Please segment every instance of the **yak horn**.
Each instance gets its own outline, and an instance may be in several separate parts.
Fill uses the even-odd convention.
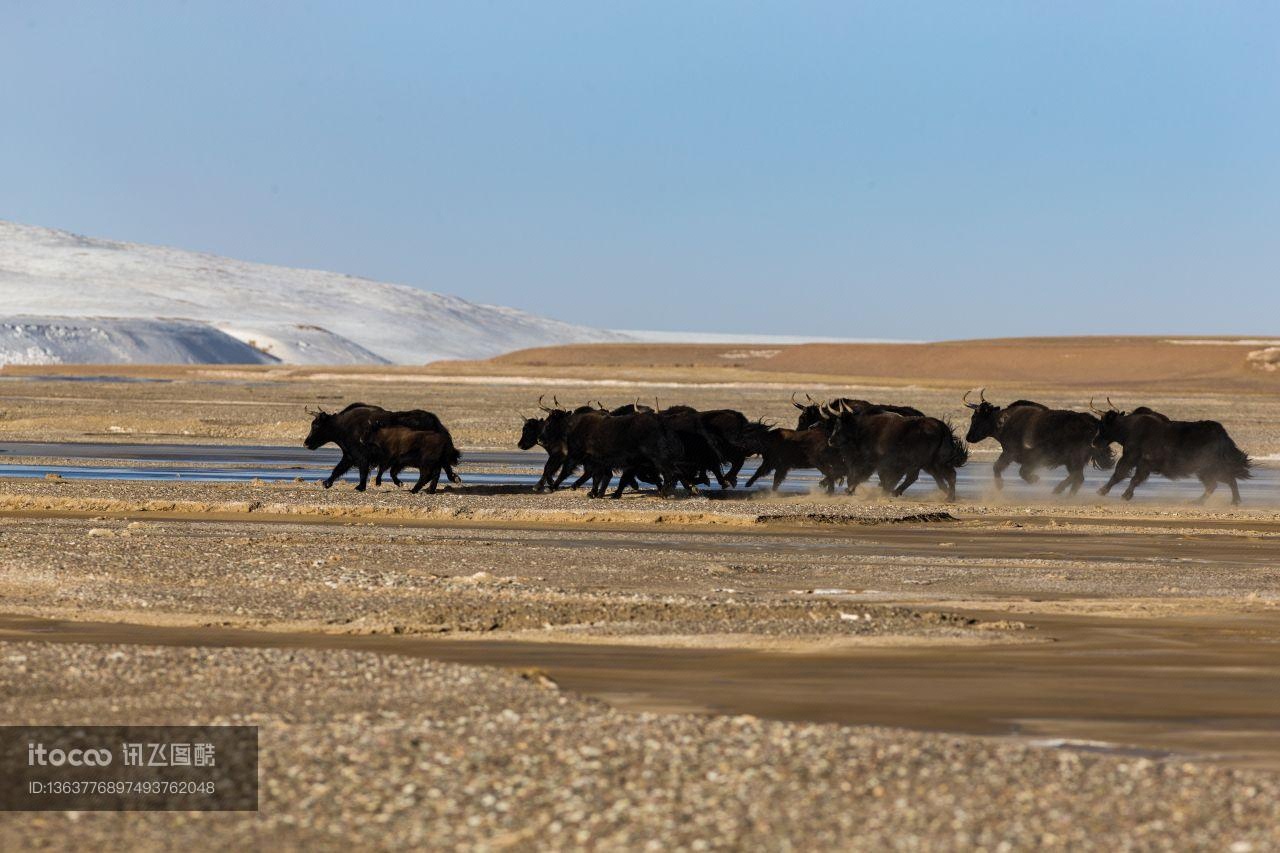
[[[661,407],[659,398],[655,395],[655,403],[654,412],[661,412]]]
[[[986,403],[985,396],[985,386],[979,389],[980,403]]]
[[[1112,402],[1109,396],[1107,398],[1107,402],[1110,409],[1118,411],[1118,407]]]
[[[794,392],[791,396],[791,402],[794,407],[798,409],[803,410],[805,406],[797,402],[796,397],[798,392]]]
[[[1093,396],[1091,397],[1089,405],[1090,410],[1097,414],[1104,414],[1104,412],[1096,407]]]
[[[979,404],[972,403],[968,401],[968,396],[972,393],[972,389],[968,390],[970,391],[965,392],[964,396],[962,400],[963,404],[968,408],[975,410],[979,408]]]
[[[551,409],[545,405],[544,400],[545,395],[540,395],[538,402],[538,408],[545,412],[550,412]]]

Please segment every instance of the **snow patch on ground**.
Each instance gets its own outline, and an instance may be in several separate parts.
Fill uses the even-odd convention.
[[[1271,372],[1280,370],[1280,347],[1268,347],[1268,348],[1251,352],[1246,357],[1246,362],[1257,369]]]

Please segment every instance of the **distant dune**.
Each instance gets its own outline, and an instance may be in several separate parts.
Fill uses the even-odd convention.
[[[1110,388],[1158,386],[1202,391],[1244,389],[1280,391],[1280,372],[1275,369],[1280,340],[1216,338],[1081,337],[977,340],[935,343],[761,344],[620,344],[560,346],[521,350],[469,365],[469,371],[541,372],[553,375],[598,375],[611,371],[629,376],[696,373],[709,378],[825,377],[834,380],[888,384],[965,385],[998,384],[1029,387],[1052,385]]]

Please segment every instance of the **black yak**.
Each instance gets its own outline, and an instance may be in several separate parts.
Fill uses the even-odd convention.
[[[933,417],[905,416],[891,412],[870,413],[844,411],[839,414],[829,440],[830,445],[841,452],[846,468],[847,492],[852,495],[859,484],[875,473],[883,491],[900,497],[916,480],[922,470],[931,475],[949,502],[956,497],[956,469],[964,465],[968,456],[967,449],[948,423]]]
[[[803,430],[780,428],[769,429],[763,440],[762,462],[746,483],[746,487],[751,487],[762,475],[774,472],[772,490],[777,492],[790,470],[798,468],[818,469],[822,475],[821,484],[830,494],[843,473],[842,459],[838,451],[829,446],[829,432],[820,425]]]
[[[1237,446],[1220,423],[1215,421],[1176,421],[1144,407],[1128,413],[1112,407],[1108,412],[1097,410],[1101,420],[1098,443],[1119,443],[1123,450],[1110,479],[1098,492],[1105,496],[1119,482],[1132,475],[1121,497],[1130,501],[1136,488],[1154,473],[1174,480],[1192,476],[1198,477],[1205,489],[1198,501],[1206,500],[1222,482],[1231,489],[1233,505],[1241,501],[1237,480],[1251,478],[1251,460]]]
[[[441,432],[452,442],[448,431],[434,414],[423,410],[389,411],[382,407],[356,402],[335,413],[328,413],[321,409],[314,412],[310,430],[303,443],[307,449],[314,450],[330,442],[336,444],[342,452],[341,458],[329,476],[322,481],[325,488],[330,488],[336,480],[354,466],[359,469],[358,491],[365,491],[371,466],[379,462],[370,442],[375,430],[387,426],[403,426],[414,429]],[[451,482],[460,482],[461,478],[453,471],[452,464],[447,462],[444,470]]]
[[[381,462],[391,469],[392,479],[396,480],[398,473],[406,467],[413,467],[419,469],[419,478],[411,491],[417,494],[426,484],[428,492],[436,492],[440,475],[445,465],[456,465],[461,457],[447,432],[426,431],[400,426],[386,426],[376,430],[369,442]]]
[[[1099,419],[1088,413],[1055,409],[1027,400],[1018,400],[1003,408],[988,402],[981,390],[979,403],[971,403],[966,394],[962,403],[972,411],[970,426],[965,440],[971,444],[993,437],[1001,446],[1001,452],[994,464],[993,473],[997,488],[1003,488],[1003,471],[1012,463],[1018,463],[1020,477],[1028,483],[1037,483],[1036,468],[1065,466],[1068,476],[1054,487],[1054,495],[1068,489],[1073,496],[1084,482],[1084,468],[1091,462],[1098,469],[1109,470],[1115,462],[1108,445],[1095,444],[1100,425]]]

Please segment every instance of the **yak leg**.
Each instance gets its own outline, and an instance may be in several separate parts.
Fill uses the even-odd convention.
[[[597,468],[593,480],[593,485],[594,497],[599,498],[603,498],[612,480],[613,474],[612,468],[601,467]]]
[[[411,490],[411,493],[417,494],[426,486],[430,479],[430,470],[429,466],[419,467],[419,478]]]
[[[577,462],[571,459],[566,457],[563,461],[560,471],[551,485],[551,490],[553,491],[559,488],[564,481],[577,467]],[[588,467],[584,465],[584,472]],[[579,484],[583,481],[579,480]]]
[[[711,469],[718,486],[722,489],[728,488],[730,484],[729,480],[722,471],[721,467],[717,465]],[[709,480],[707,485],[710,485]]]
[[[620,475],[617,489],[612,496],[613,499],[620,499],[628,485],[634,485],[638,488],[636,477],[633,469],[624,469]]]
[[[724,475],[724,481],[727,481],[730,486],[736,488],[739,473],[747,458],[745,454],[737,454],[731,458],[729,471]]]
[[[555,473],[562,461],[559,457],[549,455],[547,461],[544,466],[541,476],[534,488],[535,493],[540,493],[544,491],[550,483]]]
[[[1232,505],[1240,505],[1241,499],[1236,477],[1228,477],[1226,482],[1232,493]]]
[[[882,467],[876,470],[877,476],[882,492],[888,495],[894,494],[894,489],[896,485],[902,478],[903,472],[894,470],[887,467]]]
[[[1011,453],[1003,450],[993,465],[993,476],[997,489],[1003,489],[1003,471],[1014,461]]]
[[[894,496],[900,496],[912,485],[917,481],[921,469],[917,468],[910,470],[893,491]]]
[[[1106,496],[1114,486],[1128,477],[1133,470],[1136,462],[1132,457],[1122,453],[1109,480],[1098,491],[1099,495]]]
[[[1059,483],[1053,488],[1053,494],[1060,494],[1068,488],[1072,489],[1072,495],[1079,487],[1079,482],[1083,482],[1083,472],[1082,467],[1078,466],[1073,462],[1068,468],[1068,475]]]
[[[1204,493],[1192,502],[1198,504],[1202,504],[1215,492],[1218,484],[1216,478],[1210,474],[1200,473],[1198,477],[1204,487]]]
[[[462,478],[454,470],[450,464],[442,464],[442,469],[449,481],[455,484],[462,484]]]
[[[956,476],[954,470],[948,471],[946,469],[932,468],[926,470],[933,478],[939,490],[943,492],[949,502],[955,500],[955,482]]]
[[[668,497],[673,495],[676,483],[683,485],[691,496],[696,496],[700,494],[696,481],[677,469],[670,469],[661,473],[663,484],[659,492]]]
[[[402,465],[394,465],[390,470],[389,475],[391,480],[395,486],[400,487],[402,484],[399,478],[399,474],[403,471],[406,466]]]
[[[862,468],[852,465],[848,465],[846,477],[846,494],[853,495],[859,485],[864,482],[870,477],[872,470],[868,468]]]
[[[838,482],[842,475],[837,471],[830,468],[820,468],[826,482],[826,488],[827,494],[834,494]]]
[[[589,474],[592,482],[591,487],[588,492],[588,497],[593,498],[599,497],[605,485],[602,481],[602,472],[598,467],[594,468],[584,466],[584,472]]]
[[[1131,500],[1137,486],[1141,485],[1149,476],[1151,472],[1150,466],[1144,461],[1140,461],[1136,467],[1136,470],[1127,487],[1120,497],[1125,500]]]
[[[1085,476],[1082,470],[1077,474],[1076,479],[1069,489],[1068,496],[1075,496],[1085,481]]]
[[[444,466],[441,464],[436,464],[431,467],[431,475],[429,484],[427,490],[430,494],[437,492],[440,477]]]
[[[585,482],[593,477],[592,473],[584,469],[584,473],[571,485],[571,490],[576,490],[584,484]]]
[[[766,458],[762,457],[760,465],[746,483],[744,487],[750,488],[760,477],[773,471],[774,467],[770,461]]]
[[[772,488],[771,491],[777,492],[784,481],[786,476],[789,472],[789,468],[784,465],[784,466],[777,468],[774,473]]]
[[[332,485],[352,467],[354,463],[348,455],[344,452],[341,458],[334,468],[328,478],[323,481],[323,486],[327,489],[332,487]]]
[[[374,481],[375,487],[380,487],[382,484],[382,478],[383,474],[387,469],[387,465],[381,462],[378,466]]]
[[[1032,463],[1020,464],[1019,471],[1019,475],[1021,479],[1030,484],[1034,484],[1038,482],[1040,478],[1034,472],[1036,466]]]
[[[370,472],[370,465],[368,461],[361,461],[359,464],[359,481],[356,486],[356,490],[362,492],[366,490],[368,477]]]
[[[1085,482],[1085,469],[1092,455],[1092,448],[1087,448],[1081,455],[1075,464],[1073,474],[1075,478],[1069,488],[1069,495],[1074,496]]]

